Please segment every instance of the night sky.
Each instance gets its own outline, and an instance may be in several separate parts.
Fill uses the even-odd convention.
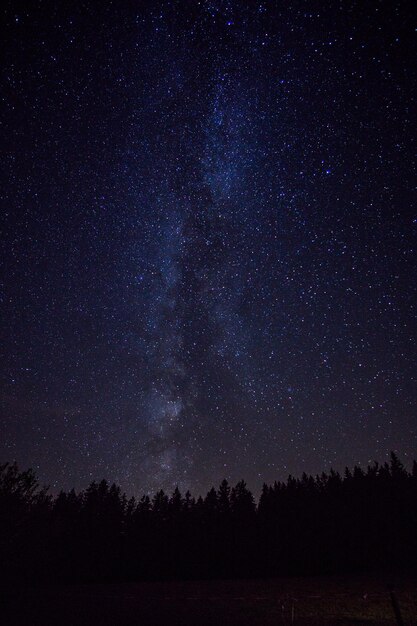
[[[1,195],[1,379],[0,460],[31,466],[50,488],[84,488],[94,479],[116,480],[130,495],[178,486],[198,494],[225,477],[233,483],[242,478],[257,492],[263,482],[375,460],[384,462],[393,449],[406,464],[417,454],[416,373],[416,188],[415,165],[417,14],[413,1],[139,0],[64,2],[15,0],[2,10]]]

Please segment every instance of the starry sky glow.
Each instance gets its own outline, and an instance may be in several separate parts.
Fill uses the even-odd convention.
[[[1,264],[0,459],[34,467],[42,481],[55,488],[82,487],[105,476],[132,494],[179,486],[199,494],[225,477],[233,482],[243,477],[252,489],[289,475],[385,459],[392,449],[406,462],[416,451],[416,238],[415,113],[417,14],[412,2],[177,0],[66,3],[15,0],[2,8],[2,105]]]

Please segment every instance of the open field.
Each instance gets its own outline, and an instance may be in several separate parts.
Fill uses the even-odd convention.
[[[343,626],[363,624],[370,626],[396,624],[387,585],[394,584],[406,626],[417,625],[417,580],[363,578],[289,578],[268,580],[138,583],[48,587],[30,591],[14,591],[3,596],[1,603],[1,612],[7,618],[2,623],[12,626],[91,626],[137,626],[141,625],[168,626],[260,626],[333,624]]]

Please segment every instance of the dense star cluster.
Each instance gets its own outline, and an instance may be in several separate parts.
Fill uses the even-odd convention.
[[[94,478],[108,477],[131,493],[178,487],[198,493],[225,478],[232,482],[244,477],[251,488],[289,475],[384,459],[394,449],[405,461],[414,454],[417,442],[415,317],[416,289],[415,71],[417,23],[413,2],[383,1],[171,0],[65,3],[36,0],[7,2],[3,10],[2,137],[2,184],[1,381],[0,458],[33,466],[41,479],[55,488],[84,487]]]

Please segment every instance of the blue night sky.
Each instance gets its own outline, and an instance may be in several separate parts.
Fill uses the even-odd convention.
[[[178,487],[199,494],[225,477],[232,482],[244,478],[255,491],[266,481],[376,460],[384,462],[392,449],[406,462],[415,454],[417,441],[416,388],[416,194],[415,155],[417,16],[412,2],[384,1],[171,0],[69,3],[37,0],[7,2],[2,10],[1,199],[1,375],[0,460],[31,466],[52,489],[86,486],[92,479],[109,478],[132,494]]]

